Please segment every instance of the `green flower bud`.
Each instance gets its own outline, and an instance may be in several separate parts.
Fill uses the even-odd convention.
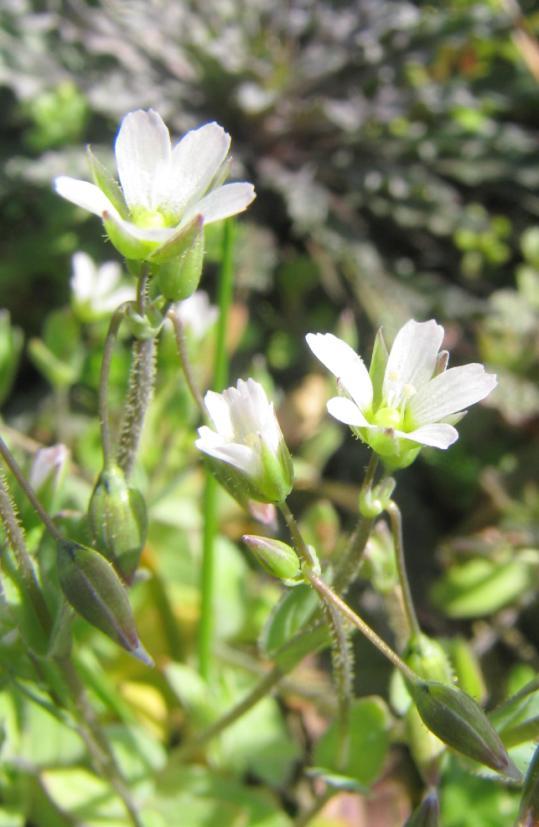
[[[431,790],[424,798],[421,803],[406,822],[404,827],[438,827],[439,823],[439,804],[437,794],[435,790]]]
[[[292,585],[294,581],[301,582],[299,560],[294,550],[286,543],[270,538],[251,535],[245,535],[241,538],[255,556],[262,567],[270,574]]]
[[[521,775],[509,757],[501,740],[484,713],[472,698],[456,688],[439,682],[418,680],[415,684],[409,684],[409,689],[421,717],[428,728],[439,738],[454,749],[512,779],[519,780]]]
[[[519,812],[519,818],[517,823],[517,827],[536,827],[539,823],[539,744],[536,748],[526,775]]]
[[[134,619],[126,590],[111,564],[107,561],[103,555],[91,548],[67,540],[57,544],[57,565],[60,584],[66,598],[78,614],[144,663],[152,667],[153,661],[139,641]]]
[[[367,519],[373,519],[379,516],[388,506],[396,484],[394,479],[390,477],[386,477],[381,483],[364,491],[360,491],[359,500],[359,510],[361,515]]]
[[[97,546],[104,555],[113,565],[126,582],[130,582],[138,566],[147,533],[147,516],[144,498],[138,490],[129,486],[122,470],[116,465],[103,470],[98,479],[89,504],[89,516],[92,532]]]

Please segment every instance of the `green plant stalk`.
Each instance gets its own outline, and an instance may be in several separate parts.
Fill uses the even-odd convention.
[[[146,339],[135,339],[132,348],[132,360],[127,397],[125,402],[123,419],[117,454],[117,463],[128,479],[131,474],[135,463],[146,412],[152,398],[155,378],[155,337]],[[139,277],[137,289],[137,311],[143,317],[146,311],[148,275],[145,269]]]
[[[0,473],[0,516],[9,542],[14,554],[17,570],[17,584],[32,605],[39,623],[46,636],[50,634],[52,627],[52,619],[39,584],[32,560],[27,548],[23,532],[18,520],[14,505],[9,494],[3,475]],[[5,460],[4,449],[8,449],[0,438],[0,450]]]
[[[405,678],[413,684],[417,684],[418,677],[382,638],[355,612],[316,574],[306,566],[303,573],[306,579],[315,589],[323,602],[331,604],[375,646],[385,658],[391,662],[401,673]]]
[[[213,668],[214,640],[215,548],[215,542],[217,531],[217,482],[213,476],[207,475],[203,501],[203,518],[204,522],[201,579],[201,602],[198,641],[199,671],[203,678],[209,679]],[[233,258],[235,226],[229,219],[223,226],[222,256],[218,294],[219,317],[217,325],[214,376],[214,389],[218,392],[224,389],[228,380],[228,359],[226,340],[230,310],[233,292]]]
[[[118,307],[111,318],[104,345],[99,384],[99,413],[104,467],[110,467],[113,461],[108,398],[110,370],[113,353],[121,323],[129,306],[130,302],[125,302]]]
[[[202,416],[207,416],[207,412],[203,397],[193,374],[188,354],[184,326],[178,315],[171,309],[168,313],[168,317],[172,322],[180,364],[183,374],[192,397],[198,408]]]
[[[272,691],[293,668],[293,663],[289,668],[285,669],[278,665],[273,666],[243,698],[219,719],[200,733],[191,741],[174,750],[174,756],[181,760],[191,756],[207,743],[220,734],[252,708],[263,698]],[[373,519],[361,517],[350,537],[341,562],[338,566],[333,581],[334,591],[345,594],[355,578],[374,523]],[[324,621],[320,613],[305,623],[301,628],[290,640],[288,646],[301,638],[307,629]],[[373,483],[377,460],[373,453],[367,472],[364,484],[370,479],[369,485]]]
[[[348,723],[353,677],[353,670],[352,655],[349,647],[347,633],[342,622],[340,614],[330,602],[323,600],[322,610],[331,632],[331,647],[332,661],[338,700],[339,734],[339,767],[341,770],[348,760]],[[312,563],[312,558],[297,522],[287,503],[283,502],[278,506],[283,515],[297,551],[305,566],[310,567]]]
[[[139,816],[137,807],[132,798],[106,736],[102,730],[94,711],[90,704],[84,687],[72,662],[68,659],[56,659],[70,693],[76,718],[79,726],[79,733],[84,741],[95,768],[104,780],[108,780],[123,803],[133,827],[145,827]]]
[[[418,636],[421,632],[414,605],[406,569],[404,553],[404,549],[402,529],[402,516],[399,508],[395,502],[391,501],[387,509],[390,520],[395,552],[397,569],[402,595],[405,614],[408,626],[409,637]]]

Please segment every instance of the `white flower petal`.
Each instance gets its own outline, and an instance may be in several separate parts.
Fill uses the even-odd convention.
[[[224,395],[209,390],[204,397],[204,401],[210,417],[216,429],[225,439],[232,440],[234,437],[234,428],[233,428],[229,405]]]
[[[167,177],[161,184],[162,204],[175,213],[181,213],[189,204],[200,199],[208,189],[223,163],[228,153],[230,145],[230,136],[218,123],[212,122],[190,131],[179,141],[172,151]]]
[[[66,176],[58,176],[54,182],[54,187],[57,193],[66,199],[80,207],[92,213],[102,217],[103,212],[108,212],[112,215],[119,216],[114,206],[101,190],[95,185],[91,183]]]
[[[166,177],[170,161],[171,149],[169,132],[161,117],[151,109],[147,111],[137,110],[126,115],[122,122],[115,144],[115,151],[118,173],[125,200],[129,208],[138,207],[154,210],[159,206],[161,195],[160,186]]]
[[[487,396],[497,384],[496,375],[486,373],[483,365],[475,363],[452,368],[437,376],[421,388],[415,396],[409,402],[408,411],[414,422],[420,425],[439,421],[452,414],[456,413],[481,400]]]
[[[70,283],[71,289],[76,299],[81,302],[86,300],[92,296],[96,277],[96,267],[90,256],[83,252],[76,252],[72,258],[72,265],[73,271]]]
[[[199,201],[192,204],[187,210],[182,220],[182,225],[188,222],[196,215],[202,215],[205,224],[216,222],[237,214],[245,210],[248,205],[253,201],[256,196],[253,185],[245,182],[239,182],[225,185],[211,192]]]
[[[401,395],[405,385],[411,386],[416,390],[431,378],[436,368],[437,357],[444,335],[444,329],[433,320],[427,322],[419,323],[414,320],[410,320],[398,332],[388,357],[383,384],[383,397],[390,406],[398,406],[402,400]]]
[[[247,446],[236,443],[227,443],[214,438],[210,438],[208,432],[213,433],[204,427],[199,429],[199,434],[202,434],[201,438],[195,441],[195,446],[204,453],[214,458],[225,462],[250,475],[256,475],[260,470],[257,456],[253,450]]]
[[[423,445],[442,449],[446,449],[458,439],[458,432],[453,426],[445,423],[436,423],[434,424],[425,425],[410,432],[395,431],[395,436],[413,441]]]
[[[368,423],[358,407],[352,400],[344,397],[332,397],[327,404],[327,410],[333,417],[347,425],[354,427],[363,427],[368,426]]]
[[[121,269],[118,263],[110,261],[111,262],[106,262],[97,270],[96,287],[96,293],[100,296],[104,296],[111,293],[120,281],[121,275]]]
[[[361,411],[366,411],[372,403],[373,391],[371,380],[367,370],[360,356],[346,343],[332,334],[310,334],[306,336],[307,344],[315,355],[338,380],[345,390],[352,398]]]

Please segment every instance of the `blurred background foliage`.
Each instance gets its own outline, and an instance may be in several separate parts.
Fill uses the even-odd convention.
[[[485,405],[462,423],[459,442],[448,452],[429,453],[401,476],[399,489],[414,591],[425,630],[437,635],[467,634],[498,700],[504,693],[507,669],[519,660],[536,669],[539,621],[536,600],[539,528],[539,229],[538,88],[505,5],[495,0],[450,0],[443,4],[380,0],[205,0],[201,3],[163,0],[4,0],[0,12],[0,215],[0,306],[9,310],[0,317],[0,389],[6,421],[38,444],[65,441],[81,471],[65,511],[84,512],[92,477],[98,470],[96,391],[104,321],[85,319],[70,302],[71,255],[82,248],[98,263],[114,258],[113,248],[104,246],[100,223],[53,195],[50,182],[60,172],[87,178],[84,144],[111,164],[111,138],[127,110],[153,107],[177,135],[207,120],[218,120],[233,136],[234,178],[253,181],[259,197],[240,223],[236,257],[236,296],[230,340],[234,377],[248,373],[276,389],[283,427],[298,462],[297,502],[306,531],[329,556],[341,524],[349,526],[365,461],[363,448],[323,414],[330,384],[308,359],[302,336],[309,330],[333,330],[367,355],[376,329],[382,324],[389,340],[406,319],[435,317],[444,324],[453,363],[480,360],[499,375],[499,387]],[[191,511],[201,489],[191,431],[178,429],[178,421],[193,426],[197,417],[179,381],[172,338],[161,344],[159,386],[147,431],[160,430],[158,443],[147,437],[140,475],[150,502],[154,527],[146,563],[157,575],[136,594],[153,619],[152,597],[167,598],[160,609],[161,639],[149,620],[142,625],[148,648],[157,656],[189,651],[197,613],[197,523]],[[252,583],[246,562],[232,542],[245,529],[244,518],[228,504],[223,512],[223,638],[253,645],[277,589]],[[151,734],[174,740],[183,723],[166,709],[186,679],[167,672],[167,688],[129,680],[129,668],[121,660],[125,693],[135,708],[152,708]],[[362,664],[357,694],[383,691],[388,674],[366,644],[357,643]],[[447,777],[454,824],[465,825],[475,781],[453,787]],[[209,260],[202,286],[214,297],[220,236],[212,227],[207,238]],[[295,745],[282,746],[283,733],[272,706],[263,725],[293,763]],[[194,343],[201,383],[210,384],[211,333],[205,349]],[[116,354],[113,404],[120,405],[128,348]],[[384,586],[358,597],[376,621]],[[539,14],[530,0],[521,5],[529,31],[539,33]],[[279,787],[272,763],[253,772]],[[54,802],[54,778],[49,774],[38,789]],[[166,612],[179,613],[182,640]],[[245,805],[263,813],[267,802],[252,799]],[[232,677],[220,704],[234,695]],[[109,658],[109,643],[97,644]]]

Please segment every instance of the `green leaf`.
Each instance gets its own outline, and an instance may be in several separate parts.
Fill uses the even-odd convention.
[[[386,706],[382,699],[373,696],[355,700],[350,710],[349,727],[349,755],[345,768],[338,767],[340,745],[339,722],[333,722],[318,742],[314,754],[316,764],[346,774],[363,785],[368,786],[374,782],[382,770],[389,748],[389,731],[390,717]]]
[[[452,567],[433,587],[432,596],[434,603],[452,618],[470,618],[491,614],[516,600],[536,584],[536,571],[526,562],[515,559],[503,564],[499,564],[489,560],[477,558]]]
[[[514,823],[518,811],[519,793],[492,781],[475,776],[460,769],[455,762],[451,762],[449,772],[445,772],[441,792],[441,823],[446,827],[506,827]]]
[[[264,655],[275,660],[284,669],[288,669],[303,658],[307,654],[329,644],[330,640],[326,624],[321,624],[312,629],[301,630],[312,617],[319,604],[319,600],[313,590],[308,586],[300,585],[285,594],[271,613],[260,636],[259,644]]]
[[[271,794],[253,787],[247,787],[227,775],[221,775],[209,769],[201,767],[180,767],[172,763],[161,776],[153,799],[148,804],[148,809],[164,817],[168,825],[177,825],[179,812],[184,826],[225,827],[285,827],[291,827],[291,821],[279,808],[275,800]]]

